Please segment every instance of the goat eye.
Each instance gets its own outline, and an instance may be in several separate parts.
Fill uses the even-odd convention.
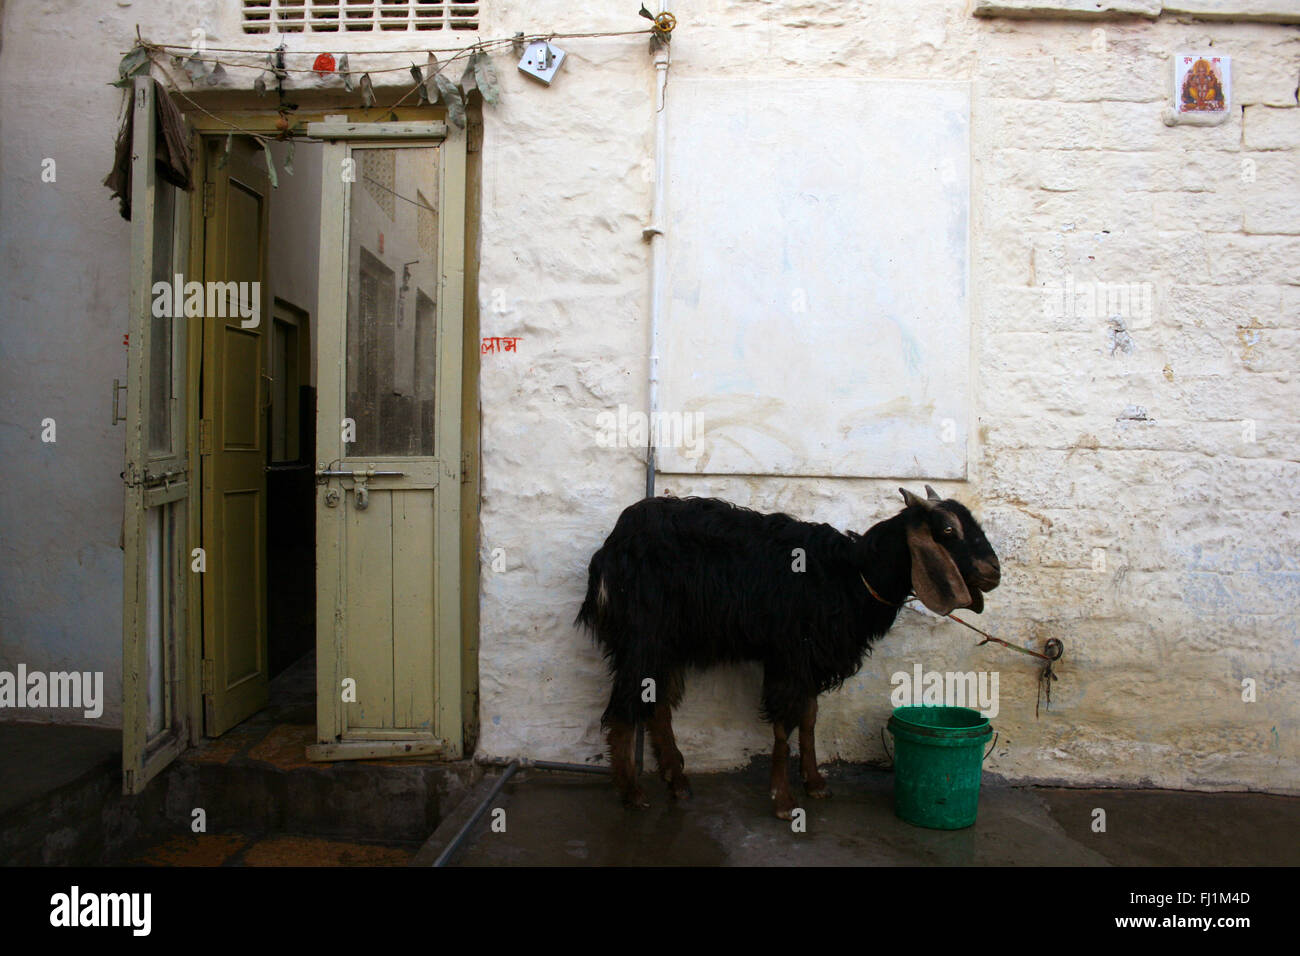
[[[943,529],[943,534],[946,536],[952,535],[954,533],[954,529],[950,526],[948,526]]]

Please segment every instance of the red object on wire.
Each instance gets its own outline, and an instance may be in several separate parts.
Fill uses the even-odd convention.
[[[335,72],[336,64],[334,57],[328,53],[322,53],[315,59],[312,70],[320,74],[331,73]]]

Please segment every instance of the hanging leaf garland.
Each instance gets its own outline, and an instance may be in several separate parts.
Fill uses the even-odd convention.
[[[479,50],[472,56],[471,63],[475,84],[486,102],[490,105],[496,105],[500,98],[499,84],[495,69],[488,54]]]
[[[464,98],[468,102],[469,94],[478,88],[475,70],[474,56],[471,56],[466,65],[465,69],[462,74],[459,84]]]
[[[337,72],[342,78],[345,89],[350,92],[354,90],[355,85],[348,67],[348,58],[346,54],[342,54],[338,59],[337,64]]]
[[[276,78],[276,66],[274,58],[268,54],[266,58],[266,65],[263,70],[254,81],[254,89],[259,96],[265,95],[267,88],[267,84]]]
[[[367,73],[362,75],[359,84],[363,108],[367,109],[373,106],[375,101],[375,96],[370,75]]]
[[[119,79],[109,85],[121,88],[129,86],[136,75],[147,74],[151,61],[147,50],[142,46],[137,45],[123,57],[118,66]]]
[[[195,54],[193,54],[183,61],[183,67],[192,84],[197,85],[206,78],[211,71],[206,63]]]
[[[263,149],[270,182],[273,188],[278,188],[278,179],[271,151],[268,142],[264,140],[260,142]]]
[[[435,78],[439,70],[438,61],[435,55],[431,51],[428,56],[422,93],[425,101],[431,104],[438,103],[439,93]]]
[[[429,101],[425,86],[424,77],[419,67],[413,64],[410,68],[410,72],[415,82],[418,93],[418,102],[422,104]]]
[[[451,81],[441,73],[436,73],[435,78],[442,100],[447,107],[449,119],[459,128],[463,130],[466,126],[466,120],[464,104],[460,91]]]

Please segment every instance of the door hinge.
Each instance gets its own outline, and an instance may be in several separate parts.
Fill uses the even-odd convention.
[[[199,424],[199,449],[200,455],[211,455],[211,419],[200,419]]]
[[[210,695],[215,693],[215,659],[202,658],[201,681],[201,693],[205,695]]]
[[[215,211],[215,182],[204,182],[203,187],[203,213],[204,217],[210,217],[214,215]]]
[[[467,452],[462,455],[461,479],[461,484],[466,484],[470,483],[471,459],[471,454]]]

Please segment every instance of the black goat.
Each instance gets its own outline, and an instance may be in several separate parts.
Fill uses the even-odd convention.
[[[674,797],[689,797],[690,789],[671,727],[671,711],[683,698],[685,669],[727,662],[756,661],[763,663],[762,716],[773,725],[772,793],[777,817],[789,818],[794,807],[788,779],[788,732],[798,725],[801,772],[809,797],[830,796],[825,780],[817,769],[814,738],[818,694],[836,688],[857,671],[874,642],[892,626],[900,606],[912,592],[932,611],[945,615],[958,606],[982,611],[982,594],[998,585],[1001,566],[975,518],[957,501],[943,500],[928,486],[925,500],[901,488],[906,508],[860,535],[778,514],[763,514],[716,499],[656,497],[629,506],[590,563],[587,594],[577,618],[599,642],[612,672],[613,688],[601,722],[608,735],[615,784],[629,808],[649,806],[636,780],[631,744],[636,722],[646,721],[659,769]]]

